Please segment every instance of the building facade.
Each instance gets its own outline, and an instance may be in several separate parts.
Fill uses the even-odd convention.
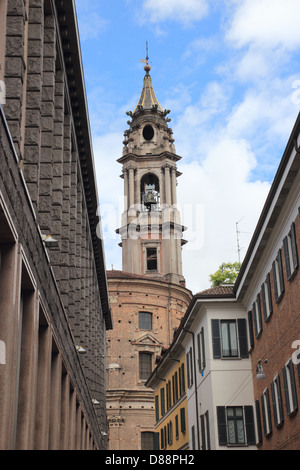
[[[300,199],[300,177],[299,173],[300,161],[300,116],[298,116],[270,191],[248,251],[235,287],[237,299],[243,304],[248,314],[250,349],[253,371],[253,381],[258,431],[257,442],[260,449],[265,450],[274,449],[291,450],[300,449],[300,416],[298,411],[300,396],[300,375],[299,356],[300,334],[299,311],[299,282],[300,224],[299,215]],[[264,374],[257,374],[257,369],[262,367]]]
[[[107,431],[105,397],[105,333],[112,325],[102,241],[95,235],[100,222],[97,217],[98,201],[93,164],[93,159],[76,16],[74,3],[49,0],[0,0],[0,80],[4,91],[0,108],[0,295],[0,448],[7,450],[107,449]]]
[[[148,379],[145,385],[153,389],[155,396],[155,448],[159,450],[173,451],[176,450],[185,450],[189,449],[189,438],[188,411],[186,391],[187,378],[186,373],[186,355],[184,350],[175,346],[171,351],[163,349],[160,357],[158,357],[158,364],[156,368]],[[168,353],[168,361],[164,362],[163,359],[166,352]]]
[[[152,390],[145,388],[145,382],[155,366],[156,356],[160,355],[161,347],[167,347],[172,341],[173,335],[191,299],[191,293],[185,286],[185,282],[182,272],[182,252],[184,227],[181,225],[179,212],[176,205],[177,195],[177,179],[180,175],[176,165],[180,158],[175,152],[172,130],[168,126],[170,119],[168,110],[163,110],[155,95],[150,74],[150,66],[146,63],[143,87],[139,103],[133,112],[126,112],[131,119],[128,123],[130,127],[125,133],[123,154],[119,161],[123,169],[122,177],[124,181],[124,208],[121,227],[118,231],[121,237],[123,271],[108,271],[108,283],[113,316],[114,328],[107,336],[107,410],[109,425],[109,448],[113,450],[130,450],[153,449],[155,433],[154,395]]]
[[[244,387],[243,384],[248,384],[252,374],[251,359],[248,351],[247,314],[242,305],[237,303],[233,291],[233,286],[219,286],[200,293],[195,296],[190,306],[183,328],[182,344],[184,345],[187,356],[188,381],[187,390],[188,410],[191,448],[198,450],[256,450],[254,415],[255,417],[254,398],[251,380],[249,386]]]
[[[164,387],[161,380],[166,378],[163,371],[169,367],[176,368],[173,364],[176,357],[176,350],[183,351],[186,358],[186,388],[185,399],[187,408],[186,423],[188,440],[187,445],[190,450],[206,450],[243,449],[252,450],[256,449],[254,417],[255,413],[253,391],[251,386],[244,389],[239,385],[247,382],[252,372],[251,362],[248,351],[247,330],[247,315],[243,307],[236,303],[232,286],[220,286],[195,295],[179,328],[175,335],[173,343],[146,384],[152,388],[156,382],[160,382],[159,388]],[[176,450],[180,450],[177,442]]]
[[[211,288],[194,296],[179,327],[169,350],[163,358],[164,367],[171,366],[172,352],[175,347],[185,348],[187,375],[187,394],[189,441],[190,448],[198,450],[257,450],[298,450],[300,446],[299,396],[300,392],[299,269],[300,229],[300,118],[299,114],[286,148],[235,285]],[[160,374],[160,363],[147,384]]]

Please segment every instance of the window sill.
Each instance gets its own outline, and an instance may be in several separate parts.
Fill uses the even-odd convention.
[[[291,274],[289,278],[287,278],[288,283],[289,282],[292,282],[296,276],[298,270],[298,266],[297,268],[294,268],[294,270]]]
[[[293,418],[296,414],[297,416],[298,410],[298,409],[295,409],[291,411],[288,415],[289,418]]]
[[[236,447],[243,448],[247,448],[250,446],[247,444],[227,444],[227,447],[232,448]]]
[[[282,301],[282,300],[284,296],[285,290],[283,290],[275,301],[277,305],[278,304]]]
[[[221,357],[221,360],[226,360],[235,361],[242,360],[242,358],[240,357]]]

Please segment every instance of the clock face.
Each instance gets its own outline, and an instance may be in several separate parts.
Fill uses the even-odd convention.
[[[154,130],[152,126],[150,125],[146,125],[143,130],[143,136],[146,141],[151,141],[153,139],[154,135]]]

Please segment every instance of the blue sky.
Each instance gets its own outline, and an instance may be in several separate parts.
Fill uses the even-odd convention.
[[[300,0],[114,0],[109,2],[101,0],[75,0],[77,11],[98,183],[100,207],[102,215],[107,268],[121,269],[121,250],[118,246],[119,240],[113,231],[119,226],[123,191],[120,165],[115,161],[122,156],[123,132],[128,129],[126,111],[134,109],[141,93],[144,71],[140,59],[145,58],[148,40],[153,85],[160,104],[170,110],[177,154],[183,157],[178,166],[183,174],[179,180],[178,197],[184,224],[190,228],[187,234],[188,243],[183,252],[183,267],[188,286],[194,293],[209,287],[209,274],[216,271],[221,262],[238,260],[236,226],[239,221],[241,260],[245,254],[293,126],[300,108]]]

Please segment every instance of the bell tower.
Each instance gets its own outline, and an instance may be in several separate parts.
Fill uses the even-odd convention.
[[[154,91],[150,73],[151,69],[147,54],[143,87],[139,101],[133,112],[128,111],[127,115],[131,118],[128,122],[129,128],[124,134],[124,146],[122,156],[118,161],[123,167],[122,177],[124,181],[124,209],[121,228],[117,230],[121,237],[123,271],[156,279],[160,279],[177,284],[186,285],[182,272],[182,246],[186,243],[183,239],[183,233],[185,229],[182,225],[179,211],[177,207],[177,178],[181,175],[178,171],[177,162],[182,158],[176,154],[172,129],[168,125],[171,120],[168,116],[171,111],[162,108],[158,101]]]

